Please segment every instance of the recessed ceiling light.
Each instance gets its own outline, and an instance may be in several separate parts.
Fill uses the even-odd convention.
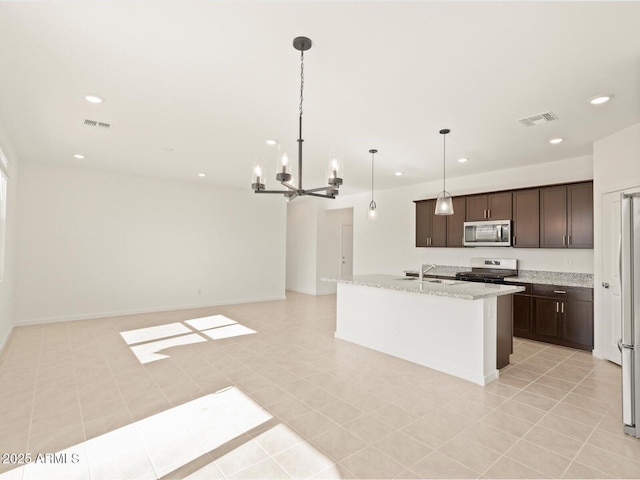
[[[86,95],[85,98],[88,102],[97,104],[103,102],[103,99],[97,96],[93,95]]]
[[[398,171],[394,173],[396,177],[397,176],[401,176],[405,173],[401,171]]]
[[[468,161],[468,158],[459,158],[458,161],[460,163],[464,163]]]
[[[198,176],[201,177],[206,177],[206,174],[204,173],[198,173]]]
[[[84,155],[80,154],[74,154],[73,157],[79,159],[84,159],[85,157]]]
[[[277,141],[275,140],[270,139],[266,140],[266,142],[268,145],[276,145],[277,143]]]
[[[613,94],[602,94],[604,95],[599,95],[591,98],[589,99],[589,103],[593,105],[600,105],[606,103],[611,100],[614,96]]]
[[[555,138],[550,140],[549,139],[549,143],[554,144],[558,144],[562,142],[563,142],[564,139],[562,138]]]

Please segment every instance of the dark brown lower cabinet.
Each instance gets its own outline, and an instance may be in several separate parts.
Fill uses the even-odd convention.
[[[496,364],[498,369],[506,367],[509,363],[509,355],[513,352],[512,299],[507,295],[497,297],[497,327]]]
[[[532,299],[530,295],[514,294],[513,297],[513,328],[514,336],[519,336],[517,337],[525,336],[531,333],[531,321]]]
[[[589,288],[533,284],[530,289],[520,294],[513,295],[513,326],[514,336],[546,342],[591,351],[593,347],[593,289]]]
[[[562,303],[562,310],[564,314],[562,318],[561,331],[561,338],[566,341],[573,344],[588,346],[592,349],[593,343],[593,303],[584,301],[567,301]]]
[[[552,299],[542,298],[535,298],[533,305],[533,318],[532,333],[535,335],[547,337],[551,339],[555,339],[559,337],[560,333],[560,323],[561,319],[559,314],[560,310],[558,301]]]

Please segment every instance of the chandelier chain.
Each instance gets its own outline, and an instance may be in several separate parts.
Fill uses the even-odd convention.
[[[301,73],[300,94],[300,100],[299,111],[299,115],[302,116],[303,112],[303,100],[304,78],[304,51],[301,51]]]

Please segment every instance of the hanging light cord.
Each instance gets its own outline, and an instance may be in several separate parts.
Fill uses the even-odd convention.
[[[371,180],[372,188],[372,204],[374,201],[374,157],[375,153],[372,153],[372,176],[371,174],[372,182]]]
[[[447,134],[443,135],[443,192],[446,192],[446,135]]]

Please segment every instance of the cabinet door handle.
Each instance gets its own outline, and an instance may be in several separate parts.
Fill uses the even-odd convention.
[[[516,237],[514,234],[513,239],[513,244],[515,245],[517,244]]]
[[[558,314],[559,310],[559,302],[556,302],[556,311]]]
[[[566,291],[560,290],[554,290],[553,292],[557,294],[566,294]]]
[[[486,214],[486,210],[483,210],[483,219],[486,219],[487,218]]]
[[[561,313],[564,314],[564,303],[561,303]]]
[[[571,245],[571,235],[568,235],[568,238],[567,245]]]
[[[566,246],[566,235],[563,235],[563,246]]]
[[[490,219],[491,217],[491,211],[489,208],[487,211],[487,218]]]

